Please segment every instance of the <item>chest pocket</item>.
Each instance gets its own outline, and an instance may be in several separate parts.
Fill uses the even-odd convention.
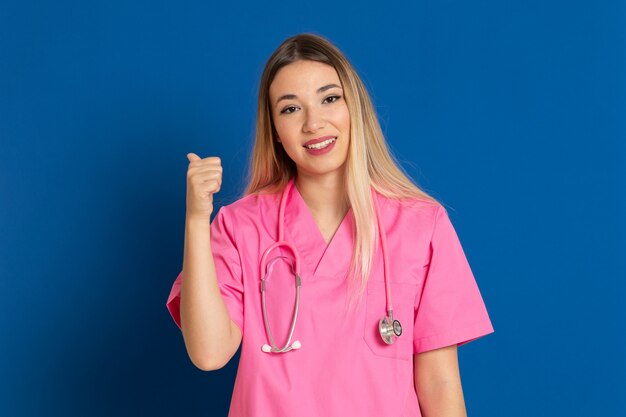
[[[412,360],[413,349],[414,301],[418,284],[398,283],[390,282],[394,319],[399,321],[402,326],[402,334],[391,344],[386,344],[381,337],[379,330],[379,322],[386,314],[386,294],[384,281],[369,281],[367,290],[364,335],[364,340],[373,354],[384,357],[406,360]]]

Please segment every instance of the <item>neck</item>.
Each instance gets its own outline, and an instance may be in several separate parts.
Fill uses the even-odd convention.
[[[294,183],[302,197],[311,211],[315,214],[332,217],[343,217],[349,208],[349,203],[342,173],[334,172],[327,175],[312,175],[299,172]]]

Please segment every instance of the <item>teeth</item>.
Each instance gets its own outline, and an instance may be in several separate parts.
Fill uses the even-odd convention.
[[[321,149],[326,147],[330,144],[334,142],[336,139],[336,137],[324,141],[316,144],[310,145],[305,145],[306,148],[311,149]]]

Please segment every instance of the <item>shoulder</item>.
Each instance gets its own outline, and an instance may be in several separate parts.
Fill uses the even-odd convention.
[[[240,198],[234,202],[222,206],[221,209],[227,212],[232,213],[258,212],[270,208],[275,207],[280,198],[280,194],[265,194],[253,193]]]
[[[437,219],[443,215],[447,215],[446,209],[440,202],[426,198],[396,198],[386,197],[379,194],[378,197],[381,204],[381,209],[386,217],[388,216],[424,226],[434,226]]]
[[[387,234],[387,240],[390,247],[395,247],[395,255],[397,259],[406,259],[409,265],[418,266],[414,273],[421,274],[421,267],[427,264],[433,235],[440,217],[445,211],[442,204],[435,200],[417,198],[413,197],[400,199],[383,197],[380,201],[380,209],[384,227]]]
[[[266,223],[276,216],[277,217],[280,194],[265,194],[253,193],[245,196],[229,204],[223,205],[217,213],[216,218],[219,217],[228,225],[234,229],[239,231],[248,230],[247,226],[258,228],[260,227],[271,228],[272,226]]]

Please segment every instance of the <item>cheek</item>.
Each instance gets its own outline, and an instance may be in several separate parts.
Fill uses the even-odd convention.
[[[344,105],[341,109],[341,111],[337,112],[336,117],[336,124],[342,129],[346,131],[350,130],[350,116],[349,111],[346,105],[344,103]]]
[[[279,135],[279,136],[287,138],[287,137],[291,136],[294,129],[294,124],[292,120],[282,119],[284,118],[279,118],[274,124],[276,130]]]

